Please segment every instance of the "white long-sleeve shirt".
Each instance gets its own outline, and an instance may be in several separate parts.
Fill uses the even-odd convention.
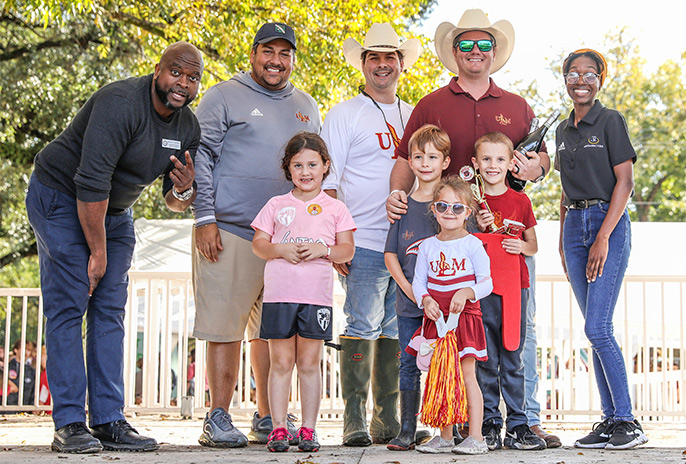
[[[435,236],[425,239],[420,245],[416,262],[414,278],[412,284],[414,296],[420,307],[423,308],[422,301],[423,296],[429,293],[437,292],[449,295],[462,288],[472,287],[476,298],[470,301],[475,302],[489,295],[493,289],[493,285],[490,273],[490,260],[481,241],[473,235],[468,235],[459,239],[447,241],[441,241]]]

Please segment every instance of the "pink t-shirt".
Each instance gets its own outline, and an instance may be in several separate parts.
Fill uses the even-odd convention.
[[[258,214],[250,226],[271,235],[271,243],[304,242],[314,242],[331,246],[336,244],[336,233],[350,230],[354,231],[356,227],[351,215],[344,204],[340,201],[331,197],[323,191],[312,200],[304,202],[294,197],[291,192],[271,198]],[[300,303],[327,306],[333,306],[333,274],[331,261],[320,258],[296,264],[290,263],[283,258],[268,260],[265,267],[263,302]]]

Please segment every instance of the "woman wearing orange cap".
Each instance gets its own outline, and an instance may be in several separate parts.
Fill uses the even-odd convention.
[[[607,77],[607,64],[603,56],[595,50],[581,49],[570,54],[564,61],[563,69],[567,92],[572,99],[574,108],[569,117],[558,126],[556,133],[557,154],[554,167],[560,172],[563,192],[561,202],[560,254],[565,271],[585,320],[585,333],[591,343],[597,385],[600,394],[603,420],[595,425],[589,434],[575,442],[575,447],[586,448],[627,449],[648,442],[639,422],[634,419],[623,355],[613,333],[612,318],[630,253],[631,243],[631,230],[627,204],[634,190],[633,164],[636,160],[636,154],[631,144],[625,119],[618,111],[604,107],[595,97]]]

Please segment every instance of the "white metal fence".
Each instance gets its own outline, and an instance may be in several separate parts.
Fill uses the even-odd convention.
[[[192,400],[196,413],[204,411],[206,398],[205,366],[206,344],[191,337],[194,307],[190,275],[184,271],[159,273],[132,271],[130,276],[129,299],[125,323],[125,392],[127,409],[148,412],[178,413],[182,397],[194,389]],[[684,357],[686,346],[686,311],[684,304],[685,277],[627,276],[615,314],[615,333],[624,353],[635,414],[645,420],[683,420],[686,416],[686,361]],[[554,420],[591,420],[600,414],[599,398],[596,391],[590,346],[583,332],[583,321],[565,277],[540,275],[537,279],[537,318],[539,389],[538,396],[542,406],[542,414]],[[39,404],[39,381],[34,382],[34,404],[20,406],[7,404],[9,381],[16,376],[17,385],[23,385],[27,369],[22,362],[19,372],[9,372],[8,362],[15,339],[20,341],[21,359],[32,358],[27,349],[29,342],[43,340],[42,302],[39,289],[16,289],[0,289],[0,314],[5,313],[3,345],[5,354],[1,383],[2,395],[0,411],[37,410],[50,408]],[[339,385],[339,357],[334,349],[326,347],[322,367],[323,389],[321,411],[322,415],[341,415],[343,408]],[[250,345],[244,342],[238,383],[232,407],[234,412],[252,412],[255,408],[249,363]],[[339,288],[336,294],[334,314],[334,334],[341,332],[344,321],[341,307],[343,296]],[[295,373],[290,405],[293,411],[299,411],[297,380]],[[39,380],[41,360],[40,342],[31,363]],[[19,389],[18,403],[22,404],[26,390]],[[194,349],[194,364],[190,355]]]

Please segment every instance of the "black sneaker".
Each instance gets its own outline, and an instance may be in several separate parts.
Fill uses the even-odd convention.
[[[497,424],[494,419],[489,419],[484,421],[482,425],[482,434],[487,444],[489,450],[497,450],[502,448],[501,429],[501,425]]]
[[[529,427],[527,424],[520,424],[507,431],[504,440],[504,446],[509,449],[526,450],[541,450],[546,449],[546,444],[544,440],[536,435]]]
[[[574,447],[581,448],[600,449],[604,448],[610,439],[615,423],[609,419],[604,419],[606,420],[594,424],[590,433],[584,437],[576,441]]]
[[[269,443],[269,437],[273,429],[273,425],[271,415],[266,415],[262,417],[259,417],[258,412],[255,412],[252,419],[251,425],[251,429],[247,436],[250,443],[265,444]],[[291,437],[289,445],[298,445],[297,430],[294,423],[297,419],[295,416],[289,413],[287,416],[287,427],[288,432]]]
[[[615,423],[612,433],[604,449],[627,449],[644,444],[649,440],[644,433],[641,426],[637,420],[632,421],[619,421]]]
[[[100,441],[92,435],[84,422],[76,422],[67,425],[55,431],[54,436],[54,440],[51,446],[52,450],[57,452],[82,454],[87,453],[96,453],[102,451],[103,447]]]
[[[307,428],[302,426],[298,431],[298,435],[299,441],[298,447],[300,451],[311,452],[316,452],[320,449],[320,444],[318,441],[317,435],[314,429]]]
[[[159,449],[159,443],[153,438],[142,436],[125,420],[119,420],[103,424],[92,427],[92,431],[94,437],[100,440],[104,449],[112,451],[132,451],[136,452],[153,451]]]
[[[275,429],[269,434],[268,439],[267,447],[269,451],[274,452],[283,452],[288,451],[289,447],[289,441],[293,438],[286,428],[281,427]]]

